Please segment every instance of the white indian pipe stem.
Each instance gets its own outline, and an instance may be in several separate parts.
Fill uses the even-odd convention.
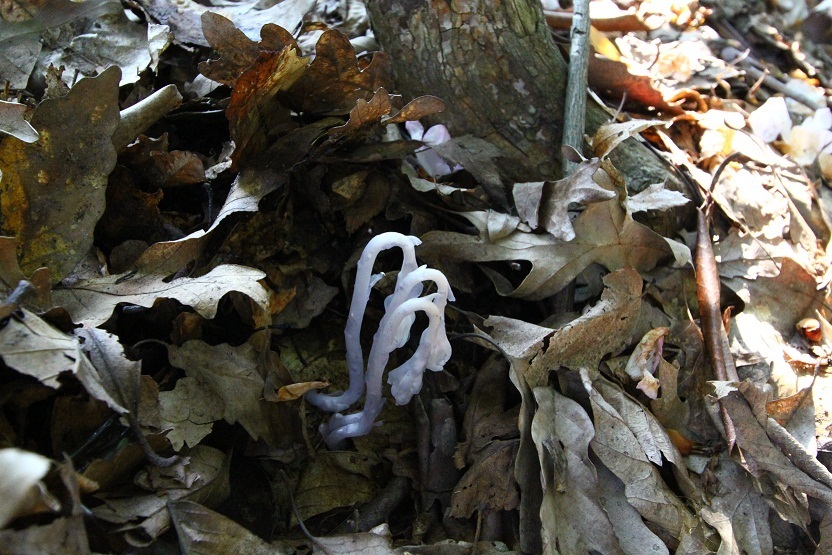
[[[311,404],[323,410],[334,412],[346,410],[360,398],[364,389],[364,365],[363,352],[360,341],[361,326],[372,287],[372,271],[376,258],[381,251],[399,246],[403,254],[403,263],[397,281],[397,286],[410,273],[417,269],[415,246],[422,244],[418,238],[394,232],[387,232],[376,236],[368,242],[357,264],[356,279],[350,306],[350,312],[345,329],[346,358],[350,381],[348,389],[340,395],[328,395],[315,391],[308,392],[305,397]],[[391,312],[397,307],[390,307]]]
[[[416,312],[422,311],[429,317],[428,329],[432,333],[424,333],[422,339],[433,336],[437,327],[444,325],[443,314],[434,303],[434,295],[410,299],[405,301],[393,311],[386,313],[375,335],[367,364],[365,404],[357,419],[351,415],[341,417],[341,422],[346,424],[338,427],[338,418],[334,418],[323,430],[328,448],[334,448],[346,438],[368,434],[382,408],[384,401],[382,395],[382,376],[392,351],[397,348],[395,340],[396,334],[403,320],[413,317]],[[421,360],[416,362],[424,369],[428,358],[426,350],[417,348],[417,353],[421,353]]]

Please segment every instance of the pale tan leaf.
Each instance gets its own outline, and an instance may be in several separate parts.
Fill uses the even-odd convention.
[[[167,432],[166,436],[175,450],[179,451],[183,446],[194,447],[206,436],[210,433],[213,427],[213,422],[223,418],[225,407],[223,400],[209,387],[203,385],[195,378],[185,377],[178,380],[173,390],[160,392],[158,398],[162,430]]]
[[[598,480],[593,465],[590,461],[588,447],[594,435],[593,425],[588,415],[575,401],[561,395],[549,387],[538,387],[533,390],[538,407],[531,427],[532,437],[537,448],[541,469],[541,480],[543,484],[543,502],[540,511],[544,552],[586,553],[594,551],[607,554],[623,554],[609,518],[599,502]]]
[[[595,155],[599,158],[603,159],[615,148],[626,139],[630,138],[651,127],[656,126],[665,126],[666,122],[659,120],[631,120],[631,121],[620,123],[607,123],[601,126],[591,139],[590,144]]]
[[[368,532],[326,537],[318,537],[313,545],[313,554],[324,555],[392,555],[396,553],[392,547],[392,538],[387,524],[381,524]]]
[[[548,382],[549,371],[564,366],[576,370],[582,367],[597,368],[601,359],[610,354],[617,354],[626,346],[630,339],[640,310],[642,282],[640,277],[633,269],[627,268],[610,274],[603,279],[607,286],[599,302],[580,317],[552,333],[546,350],[534,358],[525,374],[525,378],[533,388]]]
[[[170,345],[167,350],[171,364],[184,370],[188,376],[197,380],[201,387],[209,389],[224,403],[223,418],[230,423],[239,422],[254,439],[263,438],[268,444],[277,445],[280,440],[280,435],[285,425],[281,421],[285,419],[285,405],[267,402],[264,398],[264,389],[265,381],[260,372],[259,365],[259,355],[248,342],[236,347],[225,344],[213,346],[198,340],[191,340],[180,346]]]
[[[268,295],[266,289],[257,282],[266,275],[262,271],[242,266],[226,264],[217,267],[201,277],[181,277],[166,283],[164,275],[150,274],[122,274],[81,281],[54,291],[53,296],[55,302],[67,309],[76,321],[80,321],[92,326],[100,325],[110,317],[114,308],[120,303],[151,307],[157,299],[171,298],[191,307],[204,317],[209,319],[215,316],[218,302],[227,293],[235,291],[245,294],[265,310],[268,306]]]
[[[592,178],[602,162],[598,158],[581,162],[573,173],[564,179],[553,182],[547,181],[514,184],[513,195],[518,215],[533,228],[541,227],[558,239],[569,242],[576,237],[569,215],[570,204],[588,204],[616,198],[615,192],[600,186]]]
[[[591,443],[591,448],[605,466],[625,484],[625,493],[630,504],[648,521],[660,527],[676,538],[680,538],[685,531],[693,527],[696,521],[695,517],[664,481],[650,458],[657,458],[661,463],[660,452],[666,451],[659,446],[649,445],[644,436],[638,439],[633,430],[639,424],[630,424],[621,413],[607,401],[594,386],[586,371],[582,370],[581,375],[584,386],[589,395],[592,408],[596,434]],[[649,458],[644,449],[645,444],[651,452]],[[603,384],[603,377],[595,381]]]
[[[258,555],[280,555],[289,551],[271,546],[254,534],[232,520],[199,504],[189,501],[182,500],[170,504],[171,519],[177,533],[184,555],[207,555],[223,553],[230,553]]]
[[[32,509],[38,504],[43,497],[49,495],[40,481],[45,477],[51,466],[50,460],[38,454],[15,448],[0,449],[0,496],[4,500],[0,505],[0,528],[4,527],[16,517],[31,514]]]
[[[433,262],[451,259],[469,262],[488,262],[525,260],[531,262],[532,269],[519,286],[515,287],[501,274],[490,274],[500,295],[535,300],[540,300],[555,294],[592,263],[600,263],[612,271],[629,266],[639,271],[649,271],[661,259],[673,253],[664,239],[633,219],[622,209],[617,199],[592,204],[583,211],[573,223],[576,235],[572,241],[565,243],[549,235],[537,235],[517,230],[497,240],[490,240],[453,232],[431,231],[422,237],[423,243],[418,249],[419,255]]]
[[[48,387],[55,388],[60,387],[59,378],[62,373],[72,374],[80,381],[90,395],[107,403],[115,411],[121,413],[128,411],[108,391],[102,383],[98,372],[85,355],[78,337],[68,335],[52,327],[39,317],[25,309],[21,309],[23,317],[11,318],[6,326],[0,329],[0,355],[9,367],[21,373],[35,378]]]

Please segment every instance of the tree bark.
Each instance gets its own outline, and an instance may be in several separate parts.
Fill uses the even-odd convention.
[[[410,98],[424,94],[437,95],[447,103],[446,111],[433,117],[432,123],[444,123],[453,136],[472,135],[492,143],[502,153],[498,165],[506,190],[515,182],[562,178],[560,157],[567,65],[552,39],[538,0],[370,0],[367,4],[378,43],[392,57],[398,91]],[[682,190],[678,181],[645,146],[630,139],[613,153],[611,160],[625,176],[630,187],[639,190],[652,183],[669,180],[671,188]],[[609,116],[590,100],[587,112],[587,134],[592,134]]]

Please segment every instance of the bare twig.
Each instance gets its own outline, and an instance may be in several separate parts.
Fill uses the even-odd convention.
[[[586,98],[589,58],[589,30],[590,26],[589,9],[589,0],[578,0],[574,3],[571,36],[571,45],[565,107],[563,139],[563,145],[571,147],[582,153],[585,128]],[[564,158],[564,170],[566,175],[572,174],[577,164]]]
[[[738,157],[740,153],[734,153],[725,159],[715,173],[705,200],[698,210],[697,227],[697,242],[695,252],[696,281],[701,325],[705,345],[709,355],[716,379],[720,381],[739,381],[736,368],[729,346],[726,329],[723,321],[720,303],[720,281],[711,241],[709,220],[712,207],[712,192],[727,164]],[[733,450],[736,439],[736,433],[733,424],[724,407],[720,406],[720,411],[725,430],[729,451]]]

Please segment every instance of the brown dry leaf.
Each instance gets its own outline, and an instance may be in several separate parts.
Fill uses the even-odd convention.
[[[197,503],[182,500],[171,503],[169,509],[172,523],[175,529],[184,555],[192,555],[214,553],[236,553],[248,555],[279,555],[292,553],[288,550],[271,546],[254,534],[232,520]]]
[[[286,47],[278,53],[272,52],[261,52],[252,66],[243,72],[235,83],[226,113],[230,126],[231,136],[235,143],[232,159],[235,164],[257,155],[265,149],[269,133],[289,125],[290,112],[276,97],[277,93],[287,90],[302,77],[307,70],[307,59],[298,56],[298,50],[293,47]]]
[[[223,205],[209,229],[195,231],[187,236],[177,240],[154,243],[140,257],[134,266],[140,271],[165,275],[172,274],[186,267],[194,260],[203,244],[229,215],[239,212],[257,212],[259,202],[262,198],[282,185],[284,177],[270,170],[245,169],[237,176]]]
[[[113,65],[97,77],[80,80],[64,98],[46,99],[37,106],[31,122],[41,135],[37,142],[29,145],[13,137],[5,138],[0,145],[0,165],[3,169],[0,185],[2,200],[2,232],[17,237],[21,268],[28,273],[42,266],[49,266],[53,282],[59,281],[68,275],[88,252],[93,243],[93,227],[104,211],[107,177],[116,165],[116,152],[111,139],[119,120],[118,93],[119,69]]]
[[[375,527],[368,532],[326,537],[317,537],[313,546],[313,554],[324,555],[336,554],[341,555],[393,555],[399,552],[392,549],[392,539],[387,523]]]
[[[416,121],[424,117],[427,117],[444,111],[446,107],[445,102],[437,97],[429,95],[425,95],[416,98],[405,105],[398,113],[383,121],[386,124],[403,123],[407,121]]]
[[[516,287],[502,276],[491,270],[489,275],[501,295],[539,301],[555,294],[592,263],[600,263],[612,271],[629,266],[639,271],[649,271],[661,258],[673,254],[667,242],[648,228],[636,222],[621,207],[616,199],[591,204],[573,223],[576,238],[566,244],[548,235],[536,235],[517,230],[504,237],[493,241],[453,232],[431,231],[422,237],[423,243],[419,248],[419,255],[441,266],[441,261],[449,258],[469,262],[485,262],[526,260],[532,263],[532,269],[520,285]]]
[[[591,381],[586,370],[581,370],[581,377],[591,403],[596,434],[591,443],[591,448],[603,464],[624,483],[627,499],[646,520],[662,528],[673,537],[679,538],[695,526],[696,518],[663,480],[656,464],[662,465],[662,454],[676,462],[677,477],[684,471],[684,466],[679,466],[680,456],[659,424],[653,420],[651,415],[642,410],[629,410],[623,414],[617,409],[628,408],[637,403],[626,399],[611,383],[600,377]],[[615,392],[616,399],[624,402],[615,407],[607,401],[607,393]],[[603,394],[595,387],[603,384],[607,392]],[[640,417],[642,421],[627,420],[633,416]],[[649,422],[655,422],[655,426],[645,427]]]
[[[125,355],[123,347],[116,336],[97,328],[86,327],[78,330],[77,335],[84,340],[83,350],[88,353],[91,362],[98,372],[102,385],[109,395],[138,419],[140,390],[141,362],[128,360]]]
[[[540,512],[543,525],[542,535],[545,552],[586,553],[593,551],[608,554],[623,554],[608,516],[600,504],[598,482],[594,467],[589,458],[589,444],[595,434],[590,418],[577,402],[561,395],[549,387],[536,387],[533,391],[538,408],[531,426],[532,437],[536,445],[540,462],[544,496]]]
[[[192,447],[198,445],[200,441],[212,431],[214,422],[223,418],[225,407],[223,400],[209,387],[201,384],[197,379],[188,377],[178,379],[173,390],[160,392],[158,396],[159,411],[161,419],[160,428],[164,431],[174,450],[179,451],[185,445]]]
[[[520,504],[519,491],[514,480],[514,462],[518,449],[517,431],[517,409],[506,410],[505,401],[509,386],[508,377],[508,367],[504,361],[498,358],[490,358],[478,372],[464,418],[465,441],[458,444],[454,457],[457,468],[471,465],[453,489],[451,500],[451,516],[462,518],[470,517],[473,513],[486,507],[492,510],[513,510]]]
[[[79,380],[90,395],[105,402],[115,411],[121,413],[126,412],[126,408],[120,405],[119,401],[113,398],[103,384],[99,373],[82,351],[82,346],[78,337],[65,334],[51,326],[39,317],[25,309],[21,309],[23,316],[10,319],[7,325],[0,329],[0,355],[7,366],[23,374],[32,376],[48,387],[59,388],[59,376],[64,373],[72,374]]]
[[[604,188],[593,181],[592,177],[602,164],[599,158],[581,162],[571,175],[561,180],[553,182],[549,181],[521,183],[514,184],[512,193],[519,217],[533,229],[541,227],[558,239],[569,242],[576,237],[569,214],[570,203],[585,204],[609,200],[617,196],[615,192]]]
[[[229,496],[229,473],[231,457],[214,448],[203,445],[199,445],[185,453],[185,463],[169,470],[179,475],[164,482],[156,481],[155,491],[135,490],[129,493],[124,491],[97,495],[105,503],[91,510],[96,517],[110,523],[120,525],[119,530],[126,535],[125,539],[134,546],[145,546],[166,531],[170,525],[170,517],[167,507],[169,501],[183,500],[192,501],[208,506],[216,506]],[[137,483],[141,475],[136,477]]]
[[[478,371],[465,413],[462,427],[465,440],[458,444],[454,456],[456,467],[461,468],[476,461],[477,454],[496,438],[506,439],[517,434],[517,415],[515,410],[507,411],[505,405],[506,393],[509,389],[508,367],[504,361],[491,357]]]
[[[289,45],[297,49],[297,43],[287,30],[273,23],[268,23],[260,29],[261,42],[258,43],[248,38],[232,21],[218,13],[207,11],[201,15],[202,30],[207,41],[220,56],[220,58],[201,62],[198,67],[201,74],[208,78],[232,87],[240,76],[255,63],[261,51],[279,52]]]
[[[519,445],[518,439],[508,440],[493,439],[476,453],[474,462],[457,483],[452,494],[450,515],[457,518],[469,518],[475,511],[484,509],[509,511],[519,507],[519,491],[515,482],[513,468]]]
[[[654,87],[652,79],[648,76],[633,74],[626,64],[597,54],[591,56],[589,60],[588,81],[590,88],[600,95],[611,99],[616,103],[620,103],[622,98],[626,98],[625,109],[629,109],[639,112],[646,113],[651,108],[664,114],[671,115],[683,114],[684,110],[678,106],[668,104],[662,93]]]
[[[153,242],[169,238],[169,231],[158,207],[164,196],[161,189],[151,193],[145,192],[139,188],[128,169],[118,165],[110,175],[106,193],[107,205],[104,213],[96,224],[95,231],[96,244],[103,250],[110,251],[111,271],[123,271],[127,268],[114,269],[119,266],[113,263],[112,249],[129,240],[141,240],[145,247],[147,241]]]
[[[192,340],[179,347],[170,344],[168,354],[171,364],[184,370],[189,377],[194,378],[199,382],[200,388],[189,388],[181,393],[199,395],[202,388],[207,388],[223,402],[219,406],[225,406],[221,416],[229,423],[239,422],[254,439],[261,438],[271,445],[278,445],[289,422],[286,405],[270,403],[263,398],[265,381],[259,370],[259,355],[249,343],[234,347],[224,344],[213,346],[198,340]]]
[[[532,359],[524,378],[532,388],[548,383],[549,372],[564,366],[576,370],[582,367],[597,368],[602,358],[610,354],[616,354],[626,347],[633,335],[641,305],[642,280],[636,271],[630,268],[626,268],[607,275],[603,280],[607,287],[602,294],[601,299],[583,315],[553,332],[549,338],[546,350]]]
[[[764,497],[758,490],[752,477],[723,452],[707,469],[705,483],[711,485],[716,490],[707,492],[711,500],[710,507],[700,509],[700,517],[717,531],[722,539],[720,550],[729,553],[773,553],[773,545],[770,523],[770,508]]]
[[[316,56],[303,78],[289,91],[293,109],[297,111],[321,114],[345,114],[354,108],[359,99],[367,100],[381,87],[392,90],[389,57],[383,52],[376,52],[368,66],[361,68],[358,64],[355,51],[348,38],[338,31],[328,30],[321,35],[316,46]]]
[[[276,397],[276,401],[282,402],[295,400],[300,398],[307,392],[314,389],[321,389],[329,386],[330,382],[320,381],[315,381],[311,382],[305,382],[292,384],[281,387],[277,392]]]
[[[328,132],[329,138],[334,141],[348,135],[355,136],[362,130],[381,122],[382,118],[390,113],[392,106],[389,95],[385,89],[381,86],[373,95],[369,101],[359,98],[354,108],[350,109],[348,121],[344,125],[332,128]]]
[[[750,381],[740,385],[742,391],[726,383],[720,382],[716,392],[721,405],[725,408],[736,430],[736,445],[743,451],[744,457],[743,464],[754,476],[766,471],[781,487],[785,486],[798,492],[821,500],[828,505],[832,503],[832,487],[816,480],[798,467],[791,460],[792,454],[787,455],[773,444],[764,426],[760,423],[752,410],[750,397],[762,395]]]
[[[247,267],[232,265],[220,265],[201,277],[182,277],[166,282],[165,275],[147,273],[141,274],[129,273],[85,280],[55,290],[53,295],[55,303],[67,309],[75,320],[93,326],[97,326],[109,319],[115,307],[121,303],[150,307],[159,299],[171,298],[191,307],[204,317],[210,319],[215,316],[220,299],[229,292],[236,291],[248,296],[260,309],[267,310],[269,303],[268,292],[258,281],[266,276],[262,271]]]
[[[204,162],[195,152],[181,151],[175,150],[170,152],[158,151],[151,151],[150,155],[159,170],[161,174],[161,183],[166,186],[177,185],[197,184],[206,181]]]
[[[318,454],[304,469],[301,474],[295,495],[298,513],[302,521],[336,508],[345,507],[368,502],[375,497],[378,487],[374,478],[378,475],[373,471],[380,463],[379,459],[355,452],[337,451],[329,451]]]
[[[624,141],[629,138],[637,135],[641,132],[653,126],[665,126],[666,122],[659,120],[632,120],[624,123],[606,123],[600,127],[590,141],[590,145],[596,157],[603,159],[607,157],[611,151]]]
[[[29,123],[24,117],[27,110],[26,105],[15,102],[0,101],[0,133],[4,133],[12,136],[25,143],[32,143],[38,140],[40,134]]]

